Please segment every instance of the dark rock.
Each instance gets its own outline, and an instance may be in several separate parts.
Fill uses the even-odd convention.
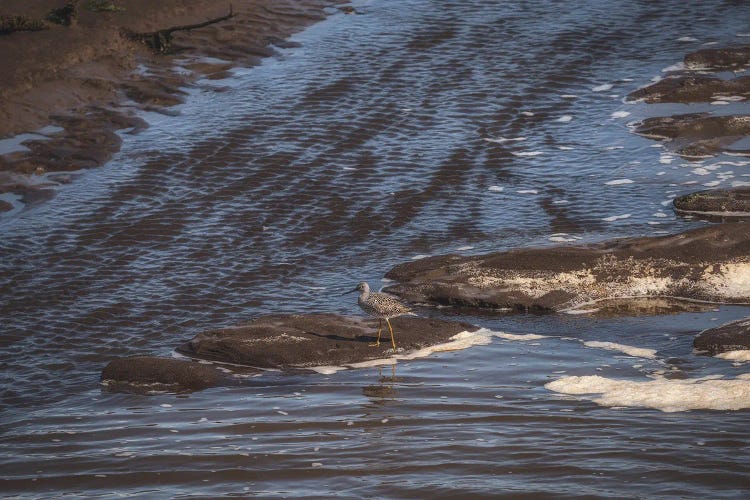
[[[374,347],[367,345],[376,339],[378,320],[369,318],[341,316],[333,314],[308,314],[304,315],[274,315],[261,317],[239,326],[201,333],[177,350],[192,357],[263,368],[300,368],[330,365],[338,366],[382,358],[392,353],[388,330],[385,324],[380,347]],[[479,328],[471,324],[408,316],[391,319],[398,350],[410,351],[446,342],[451,337],[463,331],[475,331]]]
[[[750,46],[740,46],[742,47],[703,49],[699,50],[686,55],[684,59],[686,69],[732,70],[745,67],[750,65]]]
[[[13,205],[3,200],[0,200],[0,212],[7,211],[9,211],[13,209]]]
[[[665,78],[653,84],[635,91],[628,95],[629,101],[643,100],[648,103],[682,103],[709,102],[723,96],[740,96],[750,98],[750,75],[728,80],[724,80],[717,77],[702,75],[684,75]]]
[[[432,257],[396,266],[385,276],[401,283],[387,287],[387,291],[411,302],[521,311],[547,312],[575,309],[591,303],[618,298],[666,297],[727,303],[746,303],[750,301],[750,224],[728,223],[698,229],[670,236],[623,239],[584,246],[564,246],[536,249],[524,249],[466,257],[452,254]]]
[[[672,116],[648,118],[637,125],[633,132],[639,135],[653,139],[670,141],[672,148],[679,154],[687,158],[699,158],[712,156],[724,151],[741,152],[743,151],[730,149],[731,144],[746,136],[750,135],[750,116],[739,115],[715,116],[705,113],[695,113]]]
[[[214,367],[196,362],[148,356],[135,356],[116,359],[110,362],[102,371],[101,380],[112,390],[142,393],[157,391],[179,392],[199,390],[218,385],[226,379],[225,375]]]
[[[738,115],[716,116],[706,113],[692,113],[665,117],[655,117],[646,119],[636,126],[635,132],[642,136],[661,140],[666,139],[689,138],[694,140],[699,139],[707,139],[728,136],[740,137],[750,134],[750,116]]]
[[[709,190],[697,192],[678,197],[673,202],[675,213],[689,215],[709,220],[750,219],[750,186],[723,190]]]
[[[695,349],[707,352],[712,355],[735,350],[746,350],[750,349],[750,317],[740,320],[722,325],[718,327],[705,330],[696,336],[693,343]]]

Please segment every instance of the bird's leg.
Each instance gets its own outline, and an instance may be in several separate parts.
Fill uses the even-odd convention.
[[[394,351],[396,350],[396,346],[394,338],[393,330],[388,318],[386,318],[386,321],[388,325],[390,332],[392,344]]]
[[[379,319],[379,327],[377,335],[377,339],[376,343],[370,343],[369,346],[373,346],[378,347],[380,344],[380,339],[382,328],[382,320],[381,318],[377,318]]]

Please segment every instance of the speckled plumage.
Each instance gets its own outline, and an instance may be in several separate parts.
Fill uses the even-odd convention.
[[[388,319],[408,314],[413,314],[410,308],[405,305],[395,298],[386,294],[375,292],[370,292],[369,285],[365,282],[360,282],[353,291],[359,291],[358,304],[364,312],[379,319],[379,325],[376,343],[371,345],[376,346],[380,346],[380,339],[382,328],[382,320],[385,319],[389,329],[391,337],[391,341],[394,351],[396,346],[392,327]]]
[[[367,283],[363,283],[363,290],[360,290],[360,294],[358,298],[358,304],[365,313],[378,318],[388,319],[411,313],[410,309],[395,298],[386,294],[375,292],[370,292],[369,287]]]

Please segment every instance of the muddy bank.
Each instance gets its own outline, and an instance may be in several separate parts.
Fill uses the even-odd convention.
[[[734,189],[700,191],[675,198],[673,202],[675,212],[681,215],[688,215],[711,221],[746,220],[750,218],[750,187],[739,187]]]
[[[178,352],[196,358],[268,369],[289,369],[331,365],[342,366],[387,357],[394,354],[389,342],[381,342],[380,347],[370,346],[376,339],[378,320],[369,318],[343,316],[332,314],[306,314],[302,315],[277,315],[265,316],[235,327],[201,333],[178,348]],[[458,333],[480,329],[472,324],[417,317],[399,317],[391,320],[398,352],[408,352],[444,343]],[[384,324],[384,338],[390,337]]]
[[[740,320],[702,331],[694,340],[693,345],[697,350],[706,352],[712,355],[732,351],[750,349],[750,317]]]
[[[198,29],[171,32],[168,50],[162,53],[135,39],[131,33],[152,32],[175,26],[195,24],[228,15],[230,3],[207,0],[167,0],[156,2],[145,0],[107,1],[104,9],[89,9],[88,4],[80,1],[69,26],[45,21],[45,30],[15,32],[0,36],[0,62],[5,70],[0,86],[0,138],[33,131],[50,124],[58,125],[59,129],[24,142],[25,150],[0,156],[0,192],[29,190],[33,188],[28,175],[87,168],[105,163],[121,145],[116,130],[134,130],[143,125],[132,114],[142,109],[169,112],[168,107],[182,102],[184,93],[181,88],[195,83],[201,77],[223,77],[232,65],[251,65],[273,53],[273,46],[285,46],[283,39],[304,27],[323,18],[327,8],[336,2],[307,0],[301,2],[258,0],[232,2],[232,17]],[[52,9],[61,7],[65,2],[46,0],[7,0],[0,8],[0,14],[44,21]]]
[[[476,256],[443,255],[398,265],[385,275],[398,282],[385,290],[410,302],[520,311],[550,312],[580,308],[592,303],[618,298],[647,297],[672,297],[692,300],[728,303],[750,303],[750,224],[728,223],[698,229],[670,236],[624,239],[584,246],[565,246],[536,249],[522,249]]]
[[[708,113],[693,113],[662,117],[655,117],[644,120],[636,125],[633,131],[637,134],[651,139],[667,141],[670,148],[682,156],[688,158],[702,158],[714,156],[724,151],[739,154],[750,154],[750,151],[730,147],[730,146],[750,133],[750,116],[739,115],[715,116]]]

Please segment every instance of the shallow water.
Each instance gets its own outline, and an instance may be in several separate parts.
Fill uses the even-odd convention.
[[[536,3],[407,0],[356,2],[360,15],[335,14],[294,38],[302,44],[226,80],[199,82],[177,117],[146,115],[152,128],[126,139],[122,151],[105,167],[83,173],[51,202],[12,212],[0,221],[0,296],[2,384],[1,493],[33,496],[300,496],[393,497],[548,493],[552,495],[730,497],[748,494],[747,410],[667,412],[646,408],[612,408],[547,390],[544,384],[566,375],[589,375],[645,381],[655,376],[692,379],[720,374],[730,379],[749,372],[747,365],[691,354],[692,337],[702,329],[748,315],[748,308],[733,306],[663,316],[614,318],[564,315],[462,317],[493,330],[550,336],[532,341],[497,339],[486,345],[386,367],[343,371],[331,375],[267,373],[236,386],[187,395],[136,396],[101,392],[99,370],[113,357],[138,354],[171,355],[175,346],[199,332],[270,312],[358,312],[351,296],[337,296],[363,278],[377,285],[389,267],[416,256],[453,252],[467,254],[518,247],[676,232],[704,223],[675,217],[668,205],[672,197],[710,185],[726,187],[750,180],[746,159],[724,156],[692,164],[629,132],[627,124],[648,116],[703,110],[725,114],[747,112],[746,104],[675,106],[624,103],[624,97],[705,43],[742,44],[750,7],[736,2],[555,3],[555,9]],[[612,342],[657,351],[654,360],[583,345],[584,341]],[[421,314],[452,317],[449,310],[422,310]]]

